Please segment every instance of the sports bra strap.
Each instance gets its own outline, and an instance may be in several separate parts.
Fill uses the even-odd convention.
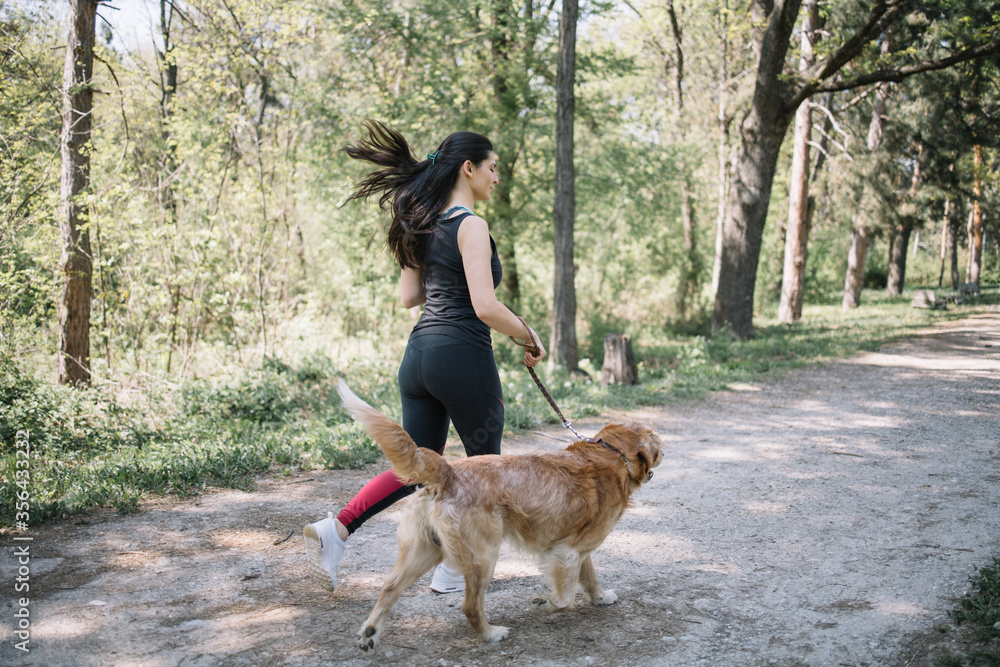
[[[466,207],[458,205],[460,206],[455,206],[442,213],[439,217],[443,218],[447,218],[456,211],[461,210],[468,212],[470,214],[475,215],[474,211],[473,211]]]

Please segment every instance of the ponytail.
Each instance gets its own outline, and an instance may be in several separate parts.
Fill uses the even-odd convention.
[[[379,204],[381,210],[391,209],[392,216],[385,245],[401,267],[420,268],[422,246],[421,237],[433,230],[434,221],[448,202],[462,164],[468,159],[478,166],[493,151],[492,145],[486,137],[472,132],[456,132],[444,140],[433,155],[422,161],[416,159],[404,137],[384,124],[373,120],[365,120],[367,137],[357,144],[346,146],[344,150],[350,157],[372,163],[382,168],[370,173],[358,183],[348,200],[365,199],[380,193]]]

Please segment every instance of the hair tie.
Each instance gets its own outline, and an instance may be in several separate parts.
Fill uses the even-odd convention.
[[[436,158],[438,155],[440,151],[436,151],[436,152],[427,154],[427,158],[431,161],[433,166],[436,162]]]

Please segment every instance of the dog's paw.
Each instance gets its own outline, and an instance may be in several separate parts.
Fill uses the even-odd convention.
[[[528,609],[533,612],[541,614],[550,614],[556,611],[556,609],[552,602],[547,598],[540,596],[531,599],[528,605]]]
[[[374,648],[378,642],[381,633],[373,626],[363,626],[360,632],[360,641],[359,646],[364,652]]]
[[[509,628],[501,626],[489,626],[487,631],[479,637],[486,643],[496,643],[506,639],[509,635]]]
[[[618,600],[617,596],[614,590],[604,590],[602,593],[592,598],[592,603],[596,606],[605,606],[613,604]]]

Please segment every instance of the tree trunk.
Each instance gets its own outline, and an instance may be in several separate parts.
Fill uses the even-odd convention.
[[[176,205],[172,185],[176,170],[176,147],[171,139],[172,131],[172,101],[176,93],[178,76],[178,66],[171,39],[171,31],[174,8],[171,0],[160,0],[160,30],[164,50],[157,53],[161,69],[160,76],[161,97],[160,110],[163,141],[167,151],[166,162],[166,173],[159,176],[159,189],[162,199],[161,205],[167,213],[167,223],[173,223],[176,219]]]
[[[163,141],[166,148],[165,170],[158,175],[158,191],[165,224],[173,226],[169,233],[172,241],[176,238],[178,217],[177,212],[177,203],[172,184],[176,174],[176,147],[171,138],[172,132],[172,101],[176,93],[178,74],[178,66],[171,39],[171,31],[174,8],[171,0],[160,0],[160,31],[163,42],[163,51],[158,53],[161,70],[161,90],[160,111]],[[169,336],[169,345],[166,366],[166,373],[171,373],[174,352],[177,348],[177,337],[181,291],[181,286],[173,282],[179,274],[179,260],[176,248],[172,242],[167,246],[173,271],[166,281],[166,287],[170,297],[169,313],[170,317]]]
[[[864,217],[856,216],[852,226],[852,239],[849,253],[844,295],[842,305],[844,310],[856,308],[860,305],[860,298],[863,287],[866,256],[870,233]],[[887,84],[878,87],[875,92],[866,145],[869,152],[873,152],[880,147],[884,130],[886,105],[890,88]],[[885,39],[882,48],[885,53],[888,48],[888,43]]]
[[[802,310],[808,237],[811,225],[809,186],[810,178],[810,146],[812,130],[812,106],[806,99],[800,106],[795,115],[793,154],[789,200],[789,209],[786,232],[781,296],[777,321],[787,323],[800,319]],[[805,17],[803,22],[800,70],[805,70],[814,64],[813,46],[819,25],[818,0],[804,0]]]
[[[563,0],[559,26],[559,53],[557,77],[556,152],[554,219],[554,295],[551,348],[553,353],[550,362],[571,371],[578,370],[578,350],[575,324],[576,310],[574,255],[575,188],[574,173],[574,113],[575,53],[578,0]]]
[[[684,61],[681,28],[674,5],[673,0],[667,0],[666,7],[670,23],[673,48],[672,89],[675,119],[679,121],[683,107],[683,93]]]
[[[969,260],[967,270],[967,282],[975,285],[978,292],[980,280],[983,238],[983,228],[981,202],[983,192],[982,181],[983,159],[983,146],[978,144],[973,147],[974,157],[974,166],[973,173],[974,177],[973,192],[968,228]]]
[[[726,194],[728,187],[728,164],[729,124],[726,111],[728,80],[728,0],[724,0],[722,10],[719,17],[719,27],[722,40],[718,77],[718,98],[717,121],[719,132],[717,151],[717,215],[715,229],[715,250],[713,262],[712,295],[717,294],[719,274],[722,256],[723,232],[727,209],[726,202]]]
[[[805,269],[808,253],[807,243],[811,225],[809,187],[809,143],[812,126],[810,102],[806,101],[799,109],[796,115],[788,218],[786,226],[783,269],[778,317],[779,322],[788,323],[801,319],[805,276]]]
[[[776,114],[770,110],[781,109],[780,100],[775,100],[776,106],[754,105],[741,127],[741,141],[737,153],[729,196],[727,217],[723,228],[722,249],[718,283],[712,319],[712,328],[716,330],[726,328],[739,338],[750,338],[753,334],[753,312],[755,284],[762,237],[780,147],[790,119]]]
[[[723,228],[722,251],[716,295],[712,318],[712,328],[716,330],[727,328],[740,339],[753,336],[753,313],[755,284],[762,238],[780,146],[796,109],[783,98],[784,88],[781,82],[785,58],[800,3],[796,0],[787,0],[770,10],[765,29],[755,41],[760,50],[755,88],[750,109],[740,128],[740,145],[736,155],[726,220]]]
[[[907,215],[895,225],[890,252],[889,273],[886,292],[890,297],[901,294],[905,286],[905,275],[908,243],[911,234],[915,226],[916,220],[912,215]],[[906,199],[909,204],[914,204],[921,176],[923,156],[923,144],[919,143],[918,154]]]
[[[848,268],[846,274],[842,307],[844,311],[858,307],[860,303],[860,297],[863,286],[865,265],[869,241],[868,230],[864,224],[852,226],[851,237],[851,244],[848,257]]]
[[[950,198],[945,201],[944,217],[941,234],[941,242],[939,255],[940,263],[939,279],[938,284],[938,289],[943,288],[943,279],[945,271],[947,255],[947,248],[948,234],[950,226],[950,215],[951,201]]]
[[[503,265],[503,280],[500,290],[501,296],[514,311],[520,310],[520,289],[515,247],[515,226],[513,222],[512,191],[516,163],[520,147],[510,134],[519,124],[519,107],[516,91],[512,89],[507,77],[510,66],[512,45],[510,7],[504,3],[494,0],[490,5],[492,17],[492,32],[490,38],[490,52],[493,75],[490,82],[497,112],[501,139],[497,151],[499,156],[498,171],[499,184],[495,187],[491,209],[491,222],[494,226],[499,255]]]
[[[895,225],[893,232],[890,249],[889,267],[886,291],[886,296],[897,296],[901,294],[905,285],[905,275],[908,243],[913,229],[913,220],[908,217]]]
[[[499,181],[494,191],[491,221],[495,226],[495,236],[497,240],[498,252],[503,268],[503,275],[501,287],[501,296],[515,312],[519,311],[520,293],[514,231],[512,199],[511,194],[515,169],[514,163],[511,159],[501,156],[497,169]]]
[[[93,91],[92,82],[97,0],[71,0],[68,15],[68,28],[63,87],[61,154],[60,228],[62,245],[60,262],[65,275],[60,302],[58,379],[61,384],[84,384],[90,382],[90,321],[92,290],[92,261],[86,207],[82,197],[89,185],[89,146],[92,123]]]
[[[696,236],[693,198],[691,192],[690,176],[683,153],[678,165],[681,176],[679,187],[684,254],[685,259],[681,272],[676,301],[676,311],[679,318],[683,320],[689,319],[693,302],[698,289],[698,278],[700,263],[696,247]],[[672,85],[674,122],[678,142],[683,143],[686,139],[686,120],[684,116],[684,58],[681,28],[674,5],[673,0],[668,0],[666,6],[670,22],[673,49],[672,56]]]
[[[960,283],[958,241],[961,223],[960,217],[954,214],[949,221],[950,268],[951,290],[958,290]]]
[[[604,361],[602,367],[602,385],[615,384],[622,384],[633,385],[638,383],[637,367],[633,355],[630,336],[625,334],[607,334],[604,340]]]
[[[699,290],[699,278],[701,263],[697,248],[696,224],[691,186],[686,171],[686,166],[683,166],[685,172],[680,183],[681,211],[685,260],[681,273],[677,304],[677,314],[683,320],[690,320],[693,314],[696,297]]]

